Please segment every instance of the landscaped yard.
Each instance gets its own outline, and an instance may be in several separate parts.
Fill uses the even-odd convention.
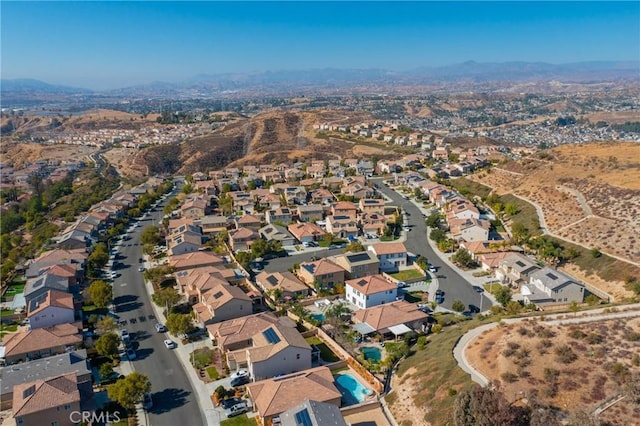
[[[207,368],[206,369],[207,373],[210,379],[211,378],[212,380],[216,380],[219,378],[219,374],[215,366],[211,366]]]
[[[340,358],[334,354],[331,350],[321,339],[315,336],[304,339],[311,345],[315,345],[319,349],[321,354],[321,358],[326,362],[335,362],[340,360]]]
[[[5,335],[12,332],[16,332],[18,327],[18,325],[16,324],[7,325],[3,324],[1,328],[0,334],[0,338],[4,337],[4,335]]]
[[[15,311],[10,309],[4,310],[4,309],[0,311],[0,316],[9,316],[14,314],[15,312]]]
[[[418,279],[424,277],[418,270],[414,269],[409,269],[401,271],[400,271],[396,273],[390,274],[389,275],[399,281],[405,281],[414,279]]]
[[[488,283],[483,285],[484,289],[490,293],[493,294],[500,288],[502,287],[502,285],[498,283]]]
[[[221,421],[221,426],[257,426],[257,421],[253,418],[249,418],[246,414],[242,414],[242,415]]]

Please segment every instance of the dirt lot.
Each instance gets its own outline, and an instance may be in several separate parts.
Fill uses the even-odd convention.
[[[591,114],[586,115],[583,117],[589,119],[593,123],[600,121],[604,121],[611,124],[624,124],[625,122],[629,122],[640,121],[640,112],[636,111],[614,111],[610,112],[599,112]]]
[[[97,148],[84,146],[65,145],[61,144],[57,145],[45,145],[21,143],[6,143],[3,147],[2,152],[3,162],[11,163],[16,169],[20,168],[27,162],[31,162],[40,160],[69,161],[88,161],[87,156],[97,150]]]
[[[580,409],[591,412],[613,397],[622,392],[622,384],[630,373],[640,373],[640,318],[629,320],[615,320],[564,326],[550,326],[541,321],[532,321],[495,328],[484,333],[469,344],[466,353],[467,358],[474,367],[491,380],[499,381],[508,399],[512,401],[532,392],[537,393],[540,400],[569,412]],[[640,410],[623,400],[610,409],[611,416],[606,412],[608,420],[617,425],[633,425],[640,417]]]

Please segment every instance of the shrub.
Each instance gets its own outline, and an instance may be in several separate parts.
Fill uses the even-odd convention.
[[[449,387],[448,394],[451,397],[455,397],[457,394],[458,393],[456,389],[450,388]]]
[[[417,340],[417,345],[418,349],[422,349],[426,346],[427,342],[427,337],[425,336],[419,336]]]
[[[521,327],[518,329],[518,333],[522,336],[528,336],[530,333],[529,329],[528,329],[525,327]]]
[[[572,329],[568,334],[571,338],[578,339],[582,339],[587,336],[586,335],[584,332],[578,329]]]
[[[517,381],[518,380],[518,376],[515,374],[511,372],[506,372],[502,374],[501,377],[503,380],[504,381],[508,383],[513,383]]]
[[[545,354],[547,353],[549,348],[553,347],[553,343],[551,340],[547,339],[542,339],[536,346],[537,349],[540,354]]]
[[[568,345],[563,345],[556,348],[555,352],[557,356],[557,361],[562,363],[567,364],[574,362],[578,357]]]
[[[627,331],[629,332],[625,333],[625,339],[633,342],[640,341],[640,333],[631,331]]]
[[[586,340],[588,343],[593,345],[602,343],[604,339],[603,338],[600,334],[596,333],[589,333],[591,334],[587,335]]]
[[[442,325],[438,324],[436,324],[432,326],[431,329],[432,332],[437,334],[438,333],[442,330]]]

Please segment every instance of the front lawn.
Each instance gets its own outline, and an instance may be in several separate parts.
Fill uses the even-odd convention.
[[[399,238],[399,236],[384,236],[380,237],[380,239],[381,242],[386,242],[393,241]]]
[[[418,270],[414,269],[408,269],[406,270],[400,271],[396,273],[390,274],[389,275],[395,279],[399,281],[405,281],[414,279],[418,279],[424,277]]]
[[[335,362],[340,360],[340,358],[332,352],[330,348],[319,338],[317,336],[313,336],[305,339],[309,345],[315,345],[320,351],[320,355],[322,359],[326,362]]]
[[[498,283],[488,283],[483,285],[484,289],[490,293],[495,295],[495,292],[502,287],[502,285]]]
[[[221,421],[221,426],[257,426],[257,421],[253,418],[249,418],[245,413],[236,417],[231,418]]]
[[[6,310],[1,310],[0,312],[0,316],[9,316],[14,314],[15,312],[14,310],[8,309]]]
[[[210,379],[211,378],[212,380],[216,380],[219,378],[219,374],[215,366],[211,366],[205,369]]]

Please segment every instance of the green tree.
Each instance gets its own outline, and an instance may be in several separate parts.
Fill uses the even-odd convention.
[[[511,291],[508,287],[504,286],[500,286],[495,292],[495,296],[496,300],[504,306],[506,307],[507,305],[511,300],[512,295]]]
[[[117,355],[118,351],[118,347],[120,343],[121,339],[117,334],[111,332],[102,335],[96,340],[95,345],[96,350],[100,355],[109,357],[113,359]]]
[[[518,209],[515,203],[514,203],[511,202],[506,204],[504,209],[506,213],[510,216],[513,216],[517,214],[518,213]]]
[[[590,306],[594,306],[598,304],[600,300],[598,297],[592,294],[590,294],[585,298],[585,302]]]
[[[160,233],[158,227],[154,226],[147,226],[141,234],[140,238],[140,242],[144,245],[158,245],[161,241]]]
[[[115,331],[120,327],[116,321],[113,317],[109,316],[105,316],[97,320],[96,325],[96,330],[98,334],[110,333]]]
[[[452,309],[457,312],[462,312],[466,309],[466,305],[462,301],[458,300],[455,300],[452,304]]]
[[[102,379],[104,379],[110,376],[113,372],[113,364],[110,362],[105,362],[100,366],[99,371],[100,375]]]
[[[108,254],[106,245],[103,243],[95,244],[91,253],[88,257],[86,262],[89,264],[91,269],[95,270],[104,267],[107,263],[109,259],[109,254]]]
[[[506,311],[511,315],[515,315],[519,313],[522,309],[522,305],[517,301],[511,300],[505,306]]]
[[[454,239],[449,238],[437,242],[437,245],[439,249],[443,252],[449,252],[453,250],[454,249],[456,244]]]
[[[511,405],[500,391],[487,387],[483,387],[476,385],[464,389],[458,393],[454,404],[453,411],[454,422],[456,426],[487,426],[491,425],[512,426],[528,425],[530,416],[528,408]]]
[[[595,247],[591,249],[590,252],[593,258],[597,258],[601,257],[602,254],[599,248]]]
[[[113,293],[112,286],[104,281],[100,280],[95,280],[90,284],[88,291],[90,298],[94,305],[100,308],[107,307],[111,302],[113,298]]]
[[[432,229],[430,233],[430,238],[437,243],[438,243],[445,240],[446,238],[446,234],[443,230],[437,229]]]
[[[151,388],[151,383],[146,375],[141,374],[137,372],[133,372],[117,381],[112,385],[108,387],[107,392],[109,398],[114,401],[129,409],[133,409],[137,403],[142,401],[144,393],[150,392]]]
[[[344,250],[345,253],[350,252],[354,253],[363,252],[366,250],[361,242],[356,240],[357,241],[353,241],[346,246]]]
[[[457,264],[464,267],[469,268],[475,266],[476,264],[471,255],[466,249],[460,248],[456,252],[452,257],[452,261]]]
[[[437,228],[439,224],[441,219],[441,215],[437,212],[432,212],[426,219],[426,225],[433,229]]]
[[[572,301],[569,306],[569,308],[574,314],[574,316],[577,316],[577,313],[580,309],[580,305],[578,302],[574,301]]]
[[[172,287],[166,287],[154,292],[152,295],[152,299],[155,304],[160,307],[167,307],[169,310],[180,301],[182,296]]]
[[[191,315],[185,314],[172,313],[167,316],[166,322],[166,326],[170,333],[175,336],[180,336],[188,333],[193,328]]]
[[[521,244],[528,241],[530,237],[529,231],[524,224],[518,222],[513,223],[511,228],[512,236],[513,240],[515,244]]]

